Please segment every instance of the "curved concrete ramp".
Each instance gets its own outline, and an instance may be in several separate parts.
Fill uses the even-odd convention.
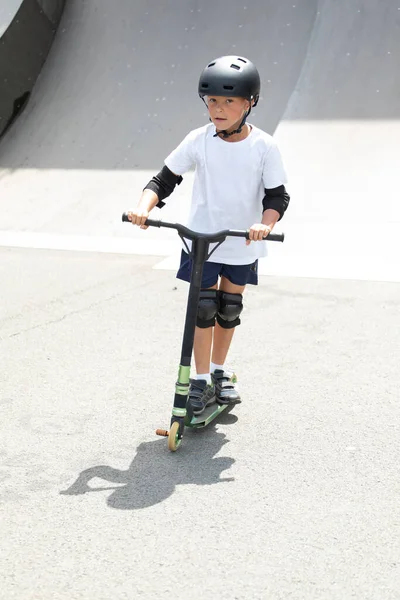
[[[193,1],[119,0],[117,10],[111,7],[109,0],[90,0],[83,5],[79,1],[69,0],[52,55],[35,92],[34,101],[1,148],[0,166],[11,168],[21,167],[63,169],[156,169],[171,149],[189,130],[206,122],[204,107],[197,94],[198,75],[210,58],[231,52],[247,55],[257,62],[262,73],[263,101],[253,120],[269,131],[274,130],[282,116],[302,68],[316,14],[317,0],[307,0],[296,8],[292,0],[240,3],[229,3],[229,14],[225,0],[209,3],[200,3]]]
[[[398,65],[400,54],[400,4],[392,0],[354,0],[350,3],[343,0],[333,2],[329,0],[321,0],[307,55],[300,79],[295,89],[285,115],[285,119],[317,120],[331,120],[400,119],[400,104],[397,100],[400,95],[400,76]]]
[[[341,277],[400,280],[399,258],[400,252],[397,230],[400,219],[400,207],[397,197],[399,188],[400,140],[400,72],[397,66],[400,56],[400,6],[392,0],[377,3],[373,0],[351,2],[322,0],[319,9],[303,69],[276,135],[284,149],[293,196],[296,200],[291,206],[289,230],[298,249],[298,270],[303,273]],[[289,255],[275,271],[292,269]]]
[[[7,209],[0,217],[1,231],[29,230],[32,236],[2,235],[3,243],[29,244],[125,251],[137,251],[131,237],[138,239],[139,251],[169,255],[172,247],[165,242],[171,235],[134,231],[119,223],[120,212],[135,203],[143,186],[165,156],[190,129],[206,122],[207,117],[196,93],[198,73],[210,58],[231,52],[246,55],[257,63],[262,76],[262,100],[250,120],[270,132],[276,131],[287,164],[293,201],[283,226],[288,235],[284,246],[271,248],[271,259],[262,264],[262,272],[297,275],[399,279],[398,242],[389,234],[382,246],[376,242],[379,226],[389,232],[400,219],[394,192],[397,182],[400,74],[396,66],[399,58],[399,9],[392,0],[344,2],[305,1],[231,2],[229,7],[221,0],[205,7],[196,2],[119,1],[117,10],[111,10],[109,1],[69,2],[51,54],[27,110],[0,145],[1,190]],[[165,219],[182,220],[187,209],[191,179],[189,175],[160,215]],[[91,236],[77,239],[58,235]],[[168,268],[175,258],[164,263]]]
[[[0,136],[4,133],[22,110],[28,101],[32,89],[46,59],[61,16],[65,0],[2,0],[0,8]]]

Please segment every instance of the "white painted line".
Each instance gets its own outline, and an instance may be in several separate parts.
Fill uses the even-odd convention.
[[[400,265],[393,262],[385,262],[374,256],[364,256],[361,260],[359,256],[338,255],[334,256],[302,255],[292,255],[294,256],[271,257],[259,261],[259,275],[312,278],[357,280],[389,282],[400,282]]]
[[[180,241],[160,239],[140,239],[118,237],[71,235],[30,232],[16,232],[0,231],[0,246],[5,247],[11,247],[89,252],[131,254],[135,255],[167,256],[171,254],[178,248],[180,248]]]
[[[347,235],[347,242],[339,240],[333,245],[329,239],[328,228],[319,227],[314,231],[311,225],[306,232],[304,226],[297,228],[292,225],[288,230],[284,244],[269,243],[269,256],[259,261],[259,275],[291,277],[302,277],[336,279],[346,279],[393,282],[400,282],[400,261],[396,261],[400,255],[397,238],[393,229],[388,231],[379,243],[368,242],[361,234],[362,228],[358,231],[352,230],[352,235]],[[19,231],[0,231],[0,247],[11,247],[86,252],[156,256],[165,257],[152,268],[156,269],[177,271],[179,265],[181,246],[179,238],[175,240],[167,239],[161,236],[148,238],[74,235]]]
[[[177,250],[176,252],[164,259],[153,267],[154,269],[163,270],[178,270],[180,263],[181,250]]]
[[[332,261],[332,257],[307,255],[301,256],[297,255],[278,257],[272,257],[270,252],[270,256],[259,260],[259,274],[265,276],[288,277],[357,280],[391,282],[400,282],[400,268],[398,264],[392,263],[384,264],[373,257],[366,257],[361,263],[359,257],[337,256]],[[177,271],[179,264],[180,252],[176,252],[155,265],[154,269]]]

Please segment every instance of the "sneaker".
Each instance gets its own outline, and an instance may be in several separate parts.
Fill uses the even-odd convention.
[[[211,385],[207,384],[206,380],[191,379],[190,382],[189,396],[188,400],[190,404],[191,409],[194,415],[199,415],[204,412],[205,408],[209,405],[215,402],[215,388],[213,384]]]
[[[220,404],[233,404],[240,403],[241,401],[240,395],[235,385],[237,381],[236,375],[232,372],[217,369],[210,375],[215,386],[216,401]]]

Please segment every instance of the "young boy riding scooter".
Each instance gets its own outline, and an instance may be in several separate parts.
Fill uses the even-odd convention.
[[[253,243],[263,240],[282,217],[289,203],[290,198],[285,188],[286,176],[280,153],[274,139],[262,130],[246,122],[252,107],[256,106],[260,93],[260,77],[256,68],[246,57],[224,56],[210,62],[201,73],[197,91],[208,109],[211,123],[190,132],[176,149],[166,158],[163,168],[145,187],[136,210],[128,212],[129,220],[143,229],[147,228],[144,224],[152,208],[164,206],[164,201],[182,181],[182,175],[196,165],[188,227],[200,232],[211,233],[226,229],[249,229],[249,241],[239,238],[228,238],[210,257],[204,266],[194,343],[194,355],[197,375],[190,383],[189,400],[194,415],[202,414],[206,406],[216,401],[221,404],[233,404],[241,401],[232,376],[224,367],[235,329],[239,324],[244,290],[247,284],[258,285],[257,267],[259,258],[266,255],[266,245]],[[190,282],[191,260],[183,249],[177,278]]]

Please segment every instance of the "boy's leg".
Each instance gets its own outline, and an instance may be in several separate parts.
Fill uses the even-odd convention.
[[[215,401],[215,390],[213,382],[211,381],[210,368],[210,362],[213,337],[213,326],[203,328],[196,326],[195,333],[193,350],[197,375],[196,379],[191,379],[189,393],[189,401],[194,415],[198,415],[202,413],[207,406]],[[205,289],[213,290],[217,289],[217,283],[213,286]]]
[[[211,374],[215,387],[217,401],[220,403],[228,403],[228,404],[240,402],[240,396],[231,379],[232,374],[222,369],[215,371]],[[235,327],[229,328],[223,328],[216,322],[214,329],[214,334],[212,350],[212,362],[218,365],[224,365],[226,361],[227,355],[234,335]],[[245,286],[235,285],[225,277],[221,277],[219,289],[227,293],[238,294],[243,294]]]
[[[222,328],[217,322],[214,328],[214,337],[212,351],[212,362],[220,365],[224,365],[231,343],[234,334],[235,328],[227,329]],[[219,288],[222,291],[229,293],[243,294],[246,287],[233,284],[225,277],[221,277]]]
[[[213,336],[213,328],[211,327],[204,329],[196,326],[194,342],[194,355],[196,370],[197,374],[210,374],[210,359]]]
[[[194,355],[196,370],[197,374],[210,374],[210,365],[211,351],[213,340],[213,331],[214,327],[201,328],[196,326],[194,341]],[[206,289],[217,289],[217,283],[212,287]]]

